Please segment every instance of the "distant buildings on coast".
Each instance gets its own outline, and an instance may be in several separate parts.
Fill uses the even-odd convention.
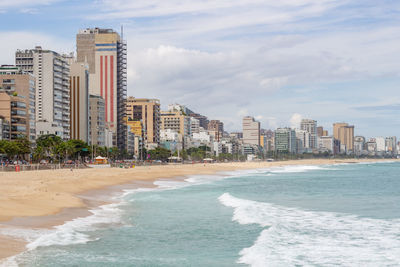
[[[76,53],[64,55],[40,46],[25,50],[17,49],[15,55],[15,65],[1,65],[0,70],[0,140],[14,140],[18,138],[26,138],[33,143],[40,135],[55,134],[64,140],[79,139],[89,144],[104,147],[116,147],[121,151],[126,151],[130,157],[143,159],[143,151],[163,147],[173,152],[194,148],[205,147],[208,155],[218,157],[222,155],[232,158],[245,156],[250,159],[260,157],[269,157],[281,154],[314,154],[370,156],[396,156],[400,150],[396,137],[378,137],[367,139],[362,136],[354,136],[354,126],[344,122],[333,123],[331,136],[316,120],[303,119],[297,129],[287,127],[268,130],[262,128],[262,124],[250,116],[242,117],[242,131],[227,133],[224,128],[224,123],[216,118],[211,119],[180,104],[170,104],[166,110],[161,110],[160,100],[127,96],[127,44],[121,35],[112,29],[88,28],[78,32],[76,36]]]

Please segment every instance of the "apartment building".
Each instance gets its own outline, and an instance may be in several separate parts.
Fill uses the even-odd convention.
[[[340,141],[341,147],[341,153],[349,153],[354,152],[354,126],[351,126],[347,123],[334,123],[333,126],[333,133],[334,138]]]
[[[255,121],[253,117],[247,116],[243,118],[243,143],[246,144],[260,145],[260,122]]]
[[[159,99],[152,99],[140,98],[128,97],[126,104],[126,112],[128,121],[139,121],[143,127],[145,139],[146,146],[157,146],[160,142],[160,126],[161,122],[160,103]]]
[[[17,50],[15,55],[16,65],[23,71],[33,74],[35,78],[36,99],[35,103],[36,109],[36,135],[39,136],[45,134],[55,134],[66,140],[70,140],[70,81],[69,83],[70,68],[65,56],[50,50],[45,50],[38,46],[30,50]]]
[[[83,62],[88,63],[90,84],[89,85],[89,93],[103,98],[105,102],[105,116],[106,128],[110,130],[113,136],[111,146],[117,146],[122,150],[126,149],[126,138],[127,130],[124,122],[126,115],[126,106],[127,76],[126,72],[127,66],[127,47],[126,42],[118,33],[111,29],[90,28],[79,31],[76,37],[77,55],[77,62]]]
[[[35,88],[35,79],[32,74],[22,71],[20,67],[5,65],[0,66],[0,115],[3,118],[2,123],[4,125],[3,129],[8,129],[8,133],[4,137],[4,139],[14,139],[22,137],[26,137],[29,141],[34,142],[36,138],[36,131]]]
[[[88,142],[89,138],[89,93],[88,89],[89,83],[89,78],[88,65],[85,63],[80,63],[71,58],[69,63],[70,65],[70,109],[71,113],[70,118],[70,133],[71,139],[78,139],[83,141]]]

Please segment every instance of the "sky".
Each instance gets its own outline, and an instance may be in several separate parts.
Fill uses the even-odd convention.
[[[169,103],[179,103],[210,118],[223,121],[227,131],[241,130],[242,116],[250,115],[261,121],[261,128],[297,127],[302,118],[314,119],[331,132],[333,122],[347,122],[355,127],[355,134],[367,136],[400,136],[400,1],[392,0],[279,0],[67,0],[0,0],[0,64],[14,64],[14,50],[32,48],[36,45],[62,53],[70,53],[76,50],[75,37],[78,30],[90,27],[112,28],[119,31],[123,25],[123,36],[128,42],[128,96],[159,98],[164,109]]]

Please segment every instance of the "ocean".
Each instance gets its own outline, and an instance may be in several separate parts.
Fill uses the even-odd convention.
[[[28,251],[8,260],[6,266],[236,266],[400,266],[400,162],[323,165],[319,166],[292,166],[224,173],[204,176],[191,176],[181,181],[161,180],[157,182],[158,188],[129,190],[115,198],[115,202],[92,210],[93,215],[73,220],[52,230],[28,231],[13,233],[29,240]]]

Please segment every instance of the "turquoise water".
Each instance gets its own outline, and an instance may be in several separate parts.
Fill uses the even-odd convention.
[[[400,163],[378,163],[316,166],[298,166],[238,172],[212,176],[192,176],[184,182],[158,181],[159,189],[130,191],[126,192],[119,202],[94,210],[92,216],[71,221],[51,231],[29,232],[23,233],[30,240],[29,251],[13,260],[21,266],[313,266],[400,266]]]

